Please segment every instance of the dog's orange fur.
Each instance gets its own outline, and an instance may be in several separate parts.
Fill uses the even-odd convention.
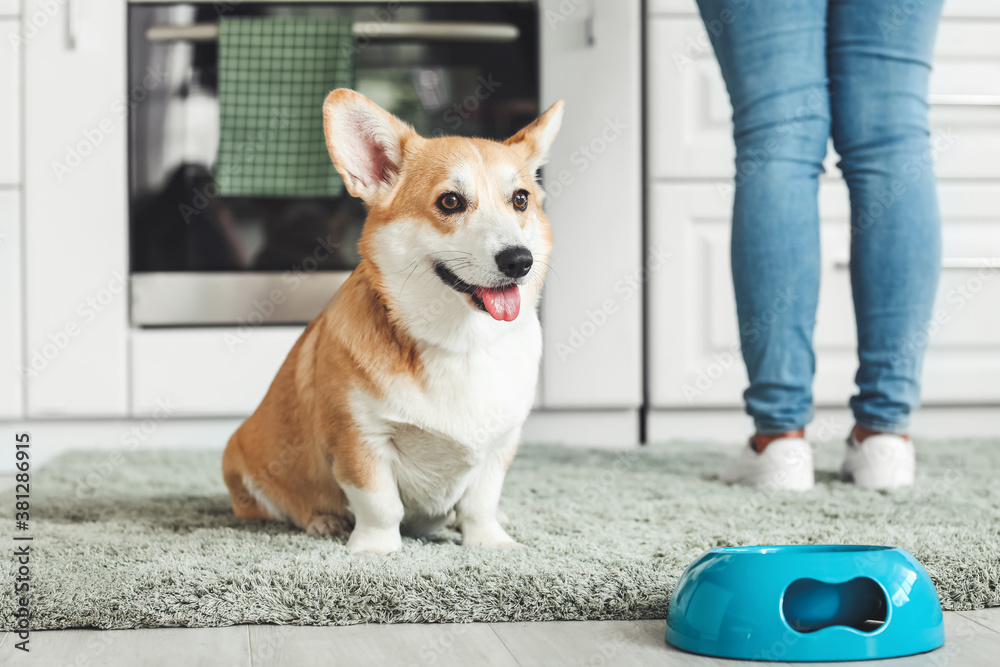
[[[364,489],[371,480],[356,426],[347,408],[347,394],[354,385],[378,396],[383,377],[405,374],[420,382],[420,359],[413,342],[390,321],[388,309],[377,289],[378,273],[370,263],[363,260],[338,292],[331,304],[308,326],[290,352],[258,409],[233,435],[223,457],[224,477],[232,497],[234,513],[244,519],[269,519],[243,485],[243,477],[248,474],[277,505],[285,510],[296,525],[306,529],[314,518],[325,516],[346,517],[346,501],[336,479]]]
[[[328,521],[341,530],[348,528],[351,520],[345,496],[338,482],[366,490],[372,482],[371,467],[348,405],[348,394],[355,386],[374,396],[380,396],[388,379],[404,376],[419,384],[423,382],[421,358],[417,346],[393,316],[393,303],[383,288],[381,276],[372,260],[374,231],[401,218],[420,221],[447,233],[449,222],[434,213],[433,204],[438,195],[437,188],[457,159],[478,151],[485,163],[502,160],[523,165],[535,149],[531,125],[503,143],[486,140],[449,137],[426,139],[399,123],[403,138],[403,166],[391,196],[371,205],[359,246],[361,262],[322,313],[308,325],[286,358],[259,407],[232,436],[223,455],[223,475],[231,495],[234,514],[243,519],[273,519],[248,491],[243,480],[248,476],[298,526],[309,531],[314,521]],[[524,180],[533,207],[540,207],[541,196],[530,173]],[[334,91],[327,100],[327,108],[337,95],[352,95],[351,91]],[[552,233],[539,208],[545,236],[549,241]],[[335,147],[330,146],[332,157],[338,162]]]

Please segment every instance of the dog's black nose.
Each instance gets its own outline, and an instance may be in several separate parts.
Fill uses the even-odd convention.
[[[511,246],[501,251],[495,256],[495,260],[500,271],[509,278],[516,279],[522,277],[528,273],[533,263],[533,258],[532,254],[528,248],[521,246]]]

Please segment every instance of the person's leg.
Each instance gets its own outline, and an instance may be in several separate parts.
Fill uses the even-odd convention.
[[[737,149],[731,256],[742,349],[751,384],[743,396],[763,445],[774,435],[798,431],[811,420],[814,364],[812,341],[819,286],[820,264],[818,205],[818,179],[827,147],[830,123],[826,57],[827,0],[752,2],[748,0],[699,0],[699,5],[727,86],[733,109],[734,137]]]
[[[830,0],[828,50],[833,137],[851,199],[851,277],[857,321],[859,368],[856,378],[859,391],[851,400],[859,441],[874,433],[907,434],[911,410],[918,405],[922,361],[940,268],[940,224],[929,140],[927,92],[934,40],[943,0],[922,0],[901,4],[887,0]]]

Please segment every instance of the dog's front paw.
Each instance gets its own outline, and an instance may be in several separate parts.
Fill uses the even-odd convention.
[[[504,548],[524,548],[524,546],[513,539],[506,532],[498,522],[493,524],[484,526],[473,526],[468,524],[462,525],[462,546],[480,546],[499,549]]]
[[[402,546],[399,530],[382,530],[355,528],[348,540],[347,547],[352,555],[385,555],[400,550]]]
[[[351,524],[346,518],[334,515],[319,515],[312,518],[306,529],[307,534],[324,535],[334,535],[350,530]]]

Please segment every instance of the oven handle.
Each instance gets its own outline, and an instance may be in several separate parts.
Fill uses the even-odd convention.
[[[941,261],[941,269],[946,270],[979,269],[1000,269],[1000,259],[993,257],[944,257]],[[851,267],[849,260],[838,260],[833,263],[834,267],[839,270],[847,270]]]
[[[425,22],[391,23],[374,21],[366,22],[360,21],[354,23],[354,33],[356,37],[374,41],[395,40],[417,40],[459,42],[514,42],[520,37],[520,30],[516,25],[497,23]],[[146,32],[147,39],[154,42],[167,42],[180,41],[207,42],[217,40],[219,33],[218,23],[201,23],[189,25],[162,25],[149,27]]]

